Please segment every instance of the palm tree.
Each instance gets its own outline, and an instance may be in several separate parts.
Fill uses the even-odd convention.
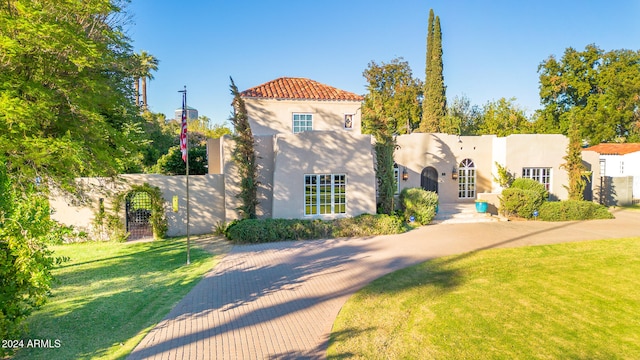
[[[139,95],[139,88],[140,90],[139,82],[141,79],[142,85],[142,107],[147,110],[148,106],[146,85],[148,80],[152,80],[154,78],[150,71],[157,71],[159,60],[152,55],[143,50],[140,53],[135,55],[137,62],[137,68],[134,74],[135,83],[134,83],[136,94],[136,105],[140,106]]]

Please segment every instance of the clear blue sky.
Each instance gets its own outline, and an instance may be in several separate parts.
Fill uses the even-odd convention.
[[[594,43],[604,50],[623,49],[640,50],[640,1],[636,0],[538,0],[534,1],[410,0],[390,1],[342,0],[242,1],[220,0],[133,0],[127,9],[133,19],[127,30],[136,52],[144,49],[160,59],[159,69],[148,86],[149,109],[173,117],[173,111],[181,106],[181,96],[177,91],[187,86],[188,104],[216,123],[226,123],[230,113],[229,75],[233,78],[241,91],[283,76],[308,78],[358,94],[366,94],[365,82],[362,73],[370,61],[385,62],[401,56],[411,65],[414,76],[424,80],[427,22],[430,7],[440,17],[443,36],[444,77],[448,99],[465,94],[473,104],[483,105],[488,101],[514,97],[519,105],[530,113],[539,107],[537,65],[553,54],[559,59],[568,46],[582,51],[586,45]]]

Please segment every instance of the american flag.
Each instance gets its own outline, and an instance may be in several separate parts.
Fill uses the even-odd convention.
[[[186,91],[183,95],[182,111],[181,122],[180,145],[182,156],[183,161],[187,162],[187,120],[186,97]]]

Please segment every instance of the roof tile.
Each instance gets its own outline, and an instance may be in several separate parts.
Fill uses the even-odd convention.
[[[305,78],[282,77],[244,91],[239,95],[246,98],[265,98],[284,99],[307,100],[331,100],[354,101],[364,101],[363,97],[354,93],[342,90]]]
[[[640,151],[640,143],[603,143],[584,149],[585,150],[594,151],[600,154],[609,155],[623,155],[635,152]]]

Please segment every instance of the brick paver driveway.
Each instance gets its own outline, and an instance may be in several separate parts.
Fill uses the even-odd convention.
[[[420,262],[437,257],[496,247],[509,247],[583,240],[640,236],[640,212],[618,211],[614,220],[553,223],[533,222],[509,222],[427,226],[402,235],[365,238],[291,242],[235,247],[142,341],[132,353],[129,359],[277,359],[324,358],[332,324],[340,309],[349,296],[371,281],[387,273]]]

